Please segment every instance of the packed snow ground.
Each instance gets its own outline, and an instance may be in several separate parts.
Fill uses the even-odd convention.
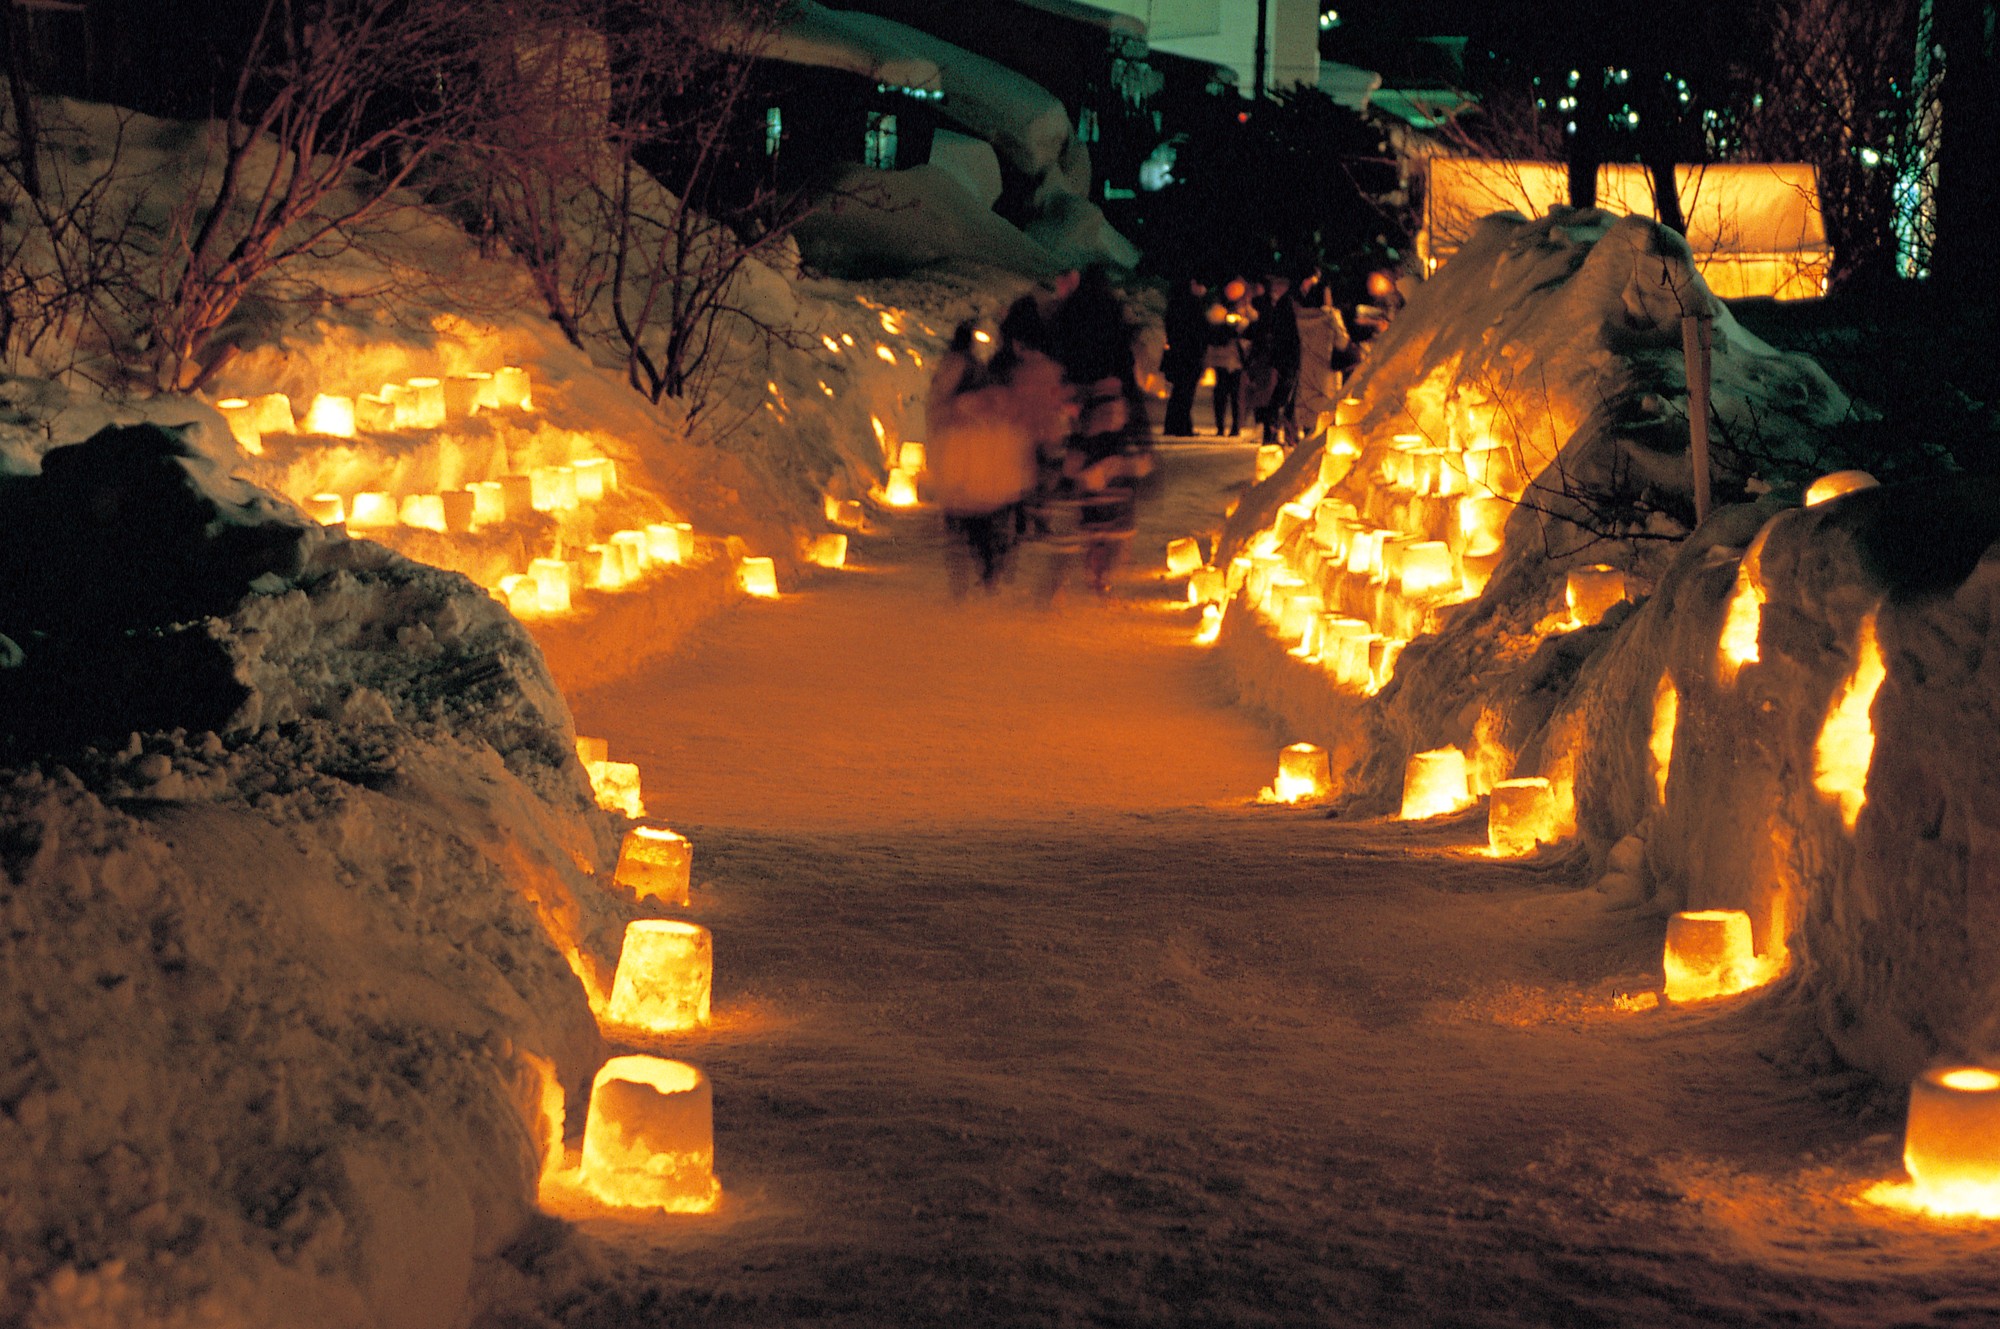
[[[1283,736],[1228,703],[1226,683],[1152,573],[1164,547],[1250,477],[1249,449],[1208,446],[1165,450],[1166,495],[1149,510],[1115,602],[1039,601],[1032,549],[1020,583],[993,601],[950,602],[932,516],[911,514],[855,548],[857,568],[711,622],[680,656],[571,699],[579,724],[646,769],[648,804],[694,838],[694,916],[716,931],[716,1027],[651,1049],[688,1058],[713,1077],[722,1208],[711,1216],[550,1221],[515,1244],[486,1287],[480,1329],[701,1324],[1943,1325],[2000,1317],[2000,1236],[1854,1207],[1856,1192],[1897,1169],[1896,1122],[1855,1115],[1838,1080],[1809,1081],[1766,1060],[1776,1006],[1759,994],[1703,1008],[1625,1013],[1614,998],[1658,986],[1659,917],[1609,909],[1571,856],[1501,864],[1473,855],[1484,821],[1356,822],[1253,803]]]

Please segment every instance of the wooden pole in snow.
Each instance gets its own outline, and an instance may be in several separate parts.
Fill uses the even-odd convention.
[[[1706,520],[1711,504],[1709,445],[1712,327],[1711,315],[1690,313],[1682,317],[1682,335],[1686,375],[1696,525]]]

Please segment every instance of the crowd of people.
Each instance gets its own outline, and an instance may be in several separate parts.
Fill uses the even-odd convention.
[[[945,516],[953,591],[962,595],[974,578],[989,591],[999,588],[1023,539],[1039,539],[1052,549],[1050,593],[1059,589],[1072,555],[1094,591],[1106,595],[1119,555],[1132,534],[1137,487],[1152,470],[1151,432],[1137,370],[1136,327],[1104,268],[1066,272],[1019,297],[992,332],[972,320],[959,324],[934,373],[927,404],[930,495]],[[1391,279],[1383,290],[1373,283],[1351,326],[1321,272],[1307,271],[1296,283],[1282,276],[1187,281],[1170,292],[1161,369],[1170,386],[1163,433],[1191,437],[1197,389],[1211,380],[1215,433],[1235,437],[1254,421],[1266,442],[1292,446],[1331,414],[1344,377],[1359,360],[1359,347],[1401,304]]]

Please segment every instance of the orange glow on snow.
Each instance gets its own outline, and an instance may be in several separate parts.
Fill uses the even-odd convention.
[[[1870,710],[1887,673],[1877,638],[1876,615],[1873,611],[1862,621],[1857,646],[1857,664],[1824,722],[1815,747],[1814,786],[1821,794],[1838,802],[1845,827],[1851,832],[1866,801],[1866,784],[1875,744]]]
[[[877,344],[875,348],[876,356],[892,366],[897,363],[895,352],[888,345]]]

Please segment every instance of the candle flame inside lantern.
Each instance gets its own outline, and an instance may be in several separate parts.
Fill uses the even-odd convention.
[[[879,358],[892,365],[897,363],[894,351],[886,345],[877,344],[875,348],[876,353]]]
[[[1664,804],[1671,766],[1678,715],[1678,692],[1669,677],[1663,675],[1656,691],[1653,722],[1649,742],[1649,747],[1657,797]]]
[[[1285,747],[1279,753],[1279,769],[1273,786],[1265,791],[1265,800],[1290,804],[1327,797],[1331,791],[1329,756],[1324,749],[1311,743],[1299,742]]]
[[[638,920],[627,925],[606,1016],[609,1025],[630,1027],[652,1033],[671,1033],[708,1026],[710,1019],[713,963],[711,933],[702,925],[675,920]]]
[[[671,905],[686,906],[689,902],[692,848],[689,841],[677,832],[656,823],[647,823],[631,827],[623,840],[614,876],[616,884],[632,889],[640,899],[653,898]]]
[[[664,1209],[673,1212],[711,1212],[720,1202],[720,1187],[714,1175],[712,1092],[707,1078],[693,1066],[666,1059],[636,1055],[610,1058],[595,1076],[585,1127],[579,1181],[598,1201],[615,1206]]]
[[[1752,926],[1746,911],[1714,909],[1678,912],[1669,919],[1663,958],[1665,998],[1679,1003],[1730,996],[1761,985],[1774,976],[1775,966],[1760,959],[1754,952]]]
[[[1862,622],[1857,645],[1857,661],[1838,698],[1827,715],[1815,747],[1814,785],[1821,794],[1838,802],[1845,827],[1851,832],[1866,801],[1866,785],[1875,743],[1870,711],[1887,673],[1877,638],[1875,613],[1871,612]]]
[[[1540,844],[1561,839],[1561,817],[1551,780],[1544,777],[1524,777],[1499,781],[1492,788],[1489,800],[1489,850],[1497,857],[1521,856],[1534,852]]]
[[[745,592],[752,596],[762,598],[778,598],[779,590],[775,575],[774,559],[767,556],[751,556],[743,558],[739,566],[739,582]]]
[[[1406,768],[1400,817],[1406,820],[1425,819],[1458,811],[1471,804],[1465,757],[1457,747],[1449,747],[1416,753],[1411,756]]]

